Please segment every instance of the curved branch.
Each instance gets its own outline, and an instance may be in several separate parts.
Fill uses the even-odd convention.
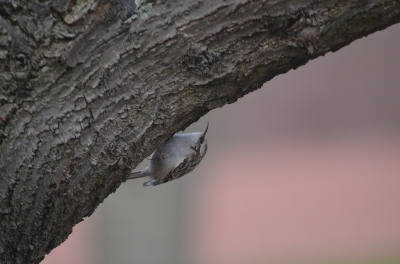
[[[99,204],[124,181],[132,169],[159,145],[174,133],[185,128],[210,110],[234,102],[240,97],[259,88],[273,77],[305,64],[309,60],[339,49],[355,40],[400,21],[400,2],[383,0],[368,1],[354,0],[314,1],[308,0],[248,1],[178,1],[161,3],[145,0],[138,6],[131,1],[121,0],[112,2],[97,0],[78,1],[56,0],[51,5],[31,3],[25,0],[17,0],[0,7],[0,158],[0,253],[1,263],[39,263],[47,253],[66,239],[75,224],[91,214]]]

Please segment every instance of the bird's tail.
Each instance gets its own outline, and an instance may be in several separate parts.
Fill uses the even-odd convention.
[[[127,178],[127,180],[132,179],[134,179],[143,177],[147,176],[144,174],[143,175],[141,171],[136,171],[138,172],[132,172]]]

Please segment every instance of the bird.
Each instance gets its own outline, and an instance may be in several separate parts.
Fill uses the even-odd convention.
[[[197,132],[181,134],[176,134],[165,142],[152,153],[149,166],[140,171],[132,172],[127,178],[127,180],[144,177],[148,177],[151,179],[143,184],[144,187],[150,186],[154,186],[168,182],[179,178],[194,170],[197,165],[201,162],[207,151],[207,142],[206,135],[209,124],[207,121],[206,129],[202,132]]]

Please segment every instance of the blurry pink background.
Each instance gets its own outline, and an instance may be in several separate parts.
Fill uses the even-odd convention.
[[[277,263],[283,261],[299,264],[298,260],[309,261],[327,258],[342,263],[348,258],[375,258],[379,261],[382,256],[399,256],[400,248],[400,196],[399,192],[400,180],[400,138],[382,138],[378,136],[369,138],[367,143],[365,138],[359,139],[354,135],[350,137],[311,140],[290,140],[273,144],[239,144],[241,154],[245,154],[244,158],[228,167],[219,166],[219,164],[229,164],[238,156],[238,148],[229,146],[219,155],[221,159],[209,161],[205,171],[205,175],[219,175],[206,182],[197,190],[189,219],[190,226],[186,232],[190,234],[188,246],[190,263],[250,263]]]
[[[396,25],[357,41],[339,51],[314,60],[296,70],[277,77],[258,90],[230,105],[214,110],[186,130],[188,132],[203,130],[207,121],[211,122],[208,137],[209,146],[207,155],[196,170],[183,178],[161,186],[145,188],[141,186],[144,180],[127,181],[100,206],[92,216],[76,226],[67,241],[48,255],[42,263],[86,263],[184,264],[297,263],[400,263],[400,25]]]

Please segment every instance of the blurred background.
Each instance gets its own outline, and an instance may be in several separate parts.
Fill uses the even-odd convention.
[[[67,241],[50,253],[42,263],[123,264],[238,264],[359,263],[400,263],[400,24],[357,41],[335,53],[331,53],[310,62],[305,66],[276,77],[261,88],[234,103],[212,111],[184,132],[203,131],[208,120],[211,124],[208,133],[208,153],[196,170],[182,178],[156,187],[142,188],[145,179],[132,180],[124,183],[100,205],[93,215],[77,225]],[[139,169],[148,165],[142,164]]]

